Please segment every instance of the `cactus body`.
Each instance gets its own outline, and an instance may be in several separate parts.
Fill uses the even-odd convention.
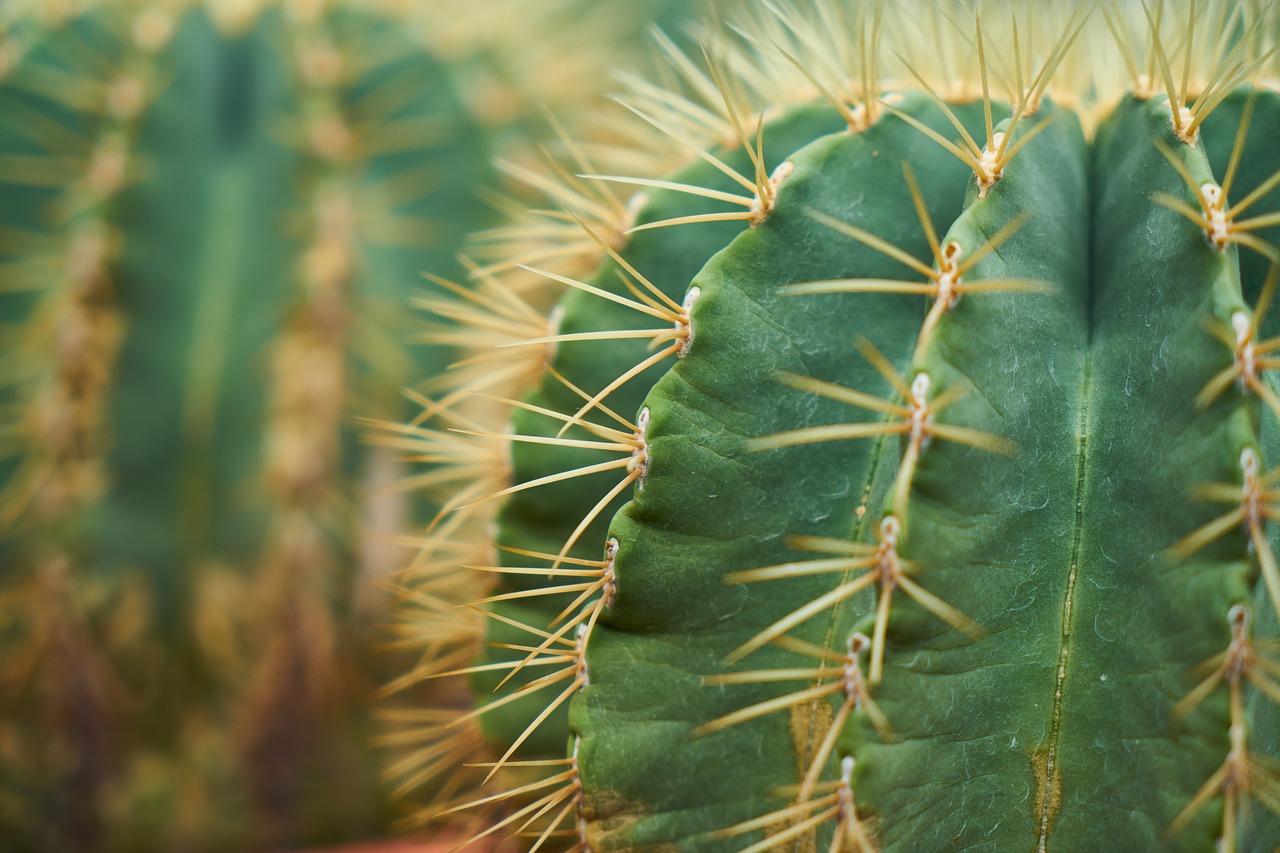
[[[879,18],[835,2],[812,15],[789,11],[790,37],[769,17],[759,25],[784,55],[716,58],[704,81],[723,92],[722,117],[740,138],[665,181],[622,179],[646,189],[628,233],[589,282],[565,281],[567,294],[537,346],[556,345],[537,388],[512,406],[506,442],[511,460],[506,482],[468,513],[497,511],[486,654],[480,665],[438,669],[472,678],[478,706],[451,730],[478,723],[492,740],[497,770],[443,811],[457,815],[502,805],[486,832],[566,839],[573,850],[1214,850],[1266,850],[1278,843],[1273,644],[1280,585],[1266,519],[1279,405],[1269,379],[1275,270],[1276,90],[1269,80],[1275,8],[1245,14],[1240,37],[1198,30],[1196,21],[1239,23],[1226,6],[1145,14],[1117,6],[1047,22],[1034,64],[1009,20],[987,14],[960,39],[915,34],[910,20],[893,19],[907,58],[889,83],[874,68]],[[726,70],[757,62],[747,86],[815,51],[823,29],[861,52],[852,82],[808,75],[827,98],[816,106],[773,100],[743,106]],[[1083,27],[1095,76],[1081,81],[1068,47]],[[675,117],[698,112],[686,102],[654,121],[688,142]],[[1010,89],[1004,104],[989,95],[995,55]],[[1109,57],[1129,70],[1119,86],[1098,70]]]

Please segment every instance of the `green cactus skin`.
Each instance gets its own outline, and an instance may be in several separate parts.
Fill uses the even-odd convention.
[[[496,590],[478,605],[490,615],[483,663],[446,671],[473,677],[477,721],[516,778],[461,795],[442,811],[451,816],[506,805],[478,835],[511,834],[583,850],[1270,850],[1280,843],[1276,664],[1270,662],[1280,591],[1268,529],[1277,412],[1270,355],[1276,317],[1257,322],[1275,289],[1277,89],[1269,80],[1276,8],[1243,12],[1245,40],[1229,61],[1196,65],[1217,35],[1184,24],[1225,19],[1228,4],[1144,13],[1119,6],[1042,25],[1059,38],[1084,26],[1090,66],[1105,64],[1114,31],[1132,77],[1095,113],[1078,105],[1112,88],[1100,71],[1089,83],[1048,85],[1022,67],[1008,107],[985,97],[992,56],[1013,62],[1008,22],[985,12],[978,36],[909,50],[916,63],[978,48],[981,96],[937,99],[889,85],[884,109],[869,94],[832,129],[812,105],[765,112],[762,162],[752,165],[757,104],[730,115],[744,140],[715,154],[742,174],[778,179],[749,221],[644,226],[734,205],[703,191],[741,192],[708,157],[663,184],[649,182],[629,240],[585,285],[570,282],[551,334],[557,347],[537,388],[511,409],[509,478],[498,497]],[[662,327],[649,340],[689,344],[591,403],[656,349],[594,331]],[[962,125],[988,156],[946,152]],[[1040,61],[1069,79],[1073,61],[1049,43]],[[1201,187],[1232,182],[1223,220]],[[647,317],[599,293],[638,300],[652,283]],[[834,2],[814,15],[825,24],[860,6]],[[711,72],[730,104],[738,93]]]
[[[464,232],[484,222],[488,207],[475,189],[493,181],[483,131],[461,102],[442,64],[402,33],[397,20],[341,4],[273,5],[234,31],[221,31],[203,9],[103,2],[56,23],[24,20],[11,32],[24,53],[0,84],[0,178],[3,182],[6,448],[3,515],[6,669],[0,822],[6,850],[227,849],[372,834],[389,819],[365,701],[376,680],[368,671],[374,635],[352,594],[381,569],[370,563],[363,502],[385,449],[360,445],[357,418],[403,418],[402,388],[412,377],[441,370],[446,354],[404,348],[414,327],[403,309],[424,267],[447,272]],[[148,602],[125,613],[112,597],[91,606],[95,588],[144,589]]]

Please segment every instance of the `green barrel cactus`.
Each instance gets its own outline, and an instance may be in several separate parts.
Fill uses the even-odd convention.
[[[579,2],[558,2],[476,23],[496,6],[319,1],[93,2],[6,4],[0,11],[0,313],[3,317],[4,456],[0,471],[0,848],[21,850],[241,849],[377,833],[390,817],[366,702],[388,671],[375,655],[389,581],[403,560],[395,537],[410,518],[431,518],[428,504],[402,490],[395,446],[362,440],[361,418],[398,422],[410,413],[402,389],[448,365],[455,331],[430,328],[403,307],[423,290],[422,270],[458,278],[455,254],[464,234],[493,222],[494,155],[512,151],[539,115],[534,100],[559,105],[577,97],[596,53],[556,53]],[[624,25],[596,11],[593,37],[609,45],[637,26],[635,10]]]
[[[1208,2],[1062,6],[830,2],[769,7],[709,42],[706,66],[675,51],[668,88],[639,83],[623,101],[690,154],[666,174],[583,174],[611,191],[640,190],[613,220],[569,212],[603,259],[595,274],[578,279],[531,260],[514,273],[483,271],[470,298],[489,371],[458,373],[448,407],[432,405],[412,429],[424,458],[455,460],[445,510],[427,534],[409,624],[431,636],[418,677],[469,682],[475,706],[423,709],[421,777],[443,776],[428,812],[473,825],[471,839],[524,838],[527,849],[745,851],[1273,850],[1280,840],[1280,578],[1270,521],[1280,518],[1276,291],[1280,278],[1280,104],[1277,5]],[[544,320],[532,315],[526,276],[552,281],[564,294]],[[450,639],[425,620],[462,602],[477,621]],[[490,585],[472,601],[451,600],[478,572]]]

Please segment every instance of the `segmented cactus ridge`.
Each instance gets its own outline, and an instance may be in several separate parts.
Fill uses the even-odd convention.
[[[483,730],[497,745],[467,794],[438,807],[442,814],[497,813],[476,839],[500,833],[578,849],[786,850],[1063,849],[1110,843],[1139,849],[1269,849],[1277,840],[1276,685],[1269,657],[1280,601],[1269,521],[1275,475],[1262,473],[1276,424],[1266,312],[1276,290],[1273,137],[1276,10],[1215,3],[1081,9],[1023,17],[935,5],[911,19],[835,2],[766,13],[742,29],[748,48],[710,53],[708,74],[678,55],[673,65],[735,131],[721,148],[688,139],[706,110],[643,86],[653,124],[696,151],[697,161],[669,178],[593,175],[644,190],[624,245],[592,236],[608,256],[591,279],[543,271],[566,290],[554,327],[506,350],[537,349],[506,377],[547,367],[529,394],[503,394],[494,427],[459,427],[478,442],[503,442],[511,459],[487,474],[505,483],[440,518],[419,563],[426,580],[456,577],[456,536],[481,530],[496,590],[472,600],[488,620],[481,664],[455,663],[477,635],[439,642],[417,675],[471,677],[478,706],[422,733],[428,758]],[[798,69],[810,95],[775,99],[777,69]],[[877,57],[883,30],[906,40],[905,60]],[[484,381],[459,374],[451,400]],[[502,267],[487,268],[483,284],[502,289]],[[957,38],[948,20],[975,22]]]

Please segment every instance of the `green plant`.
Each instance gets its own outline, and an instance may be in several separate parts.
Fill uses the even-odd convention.
[[[834,1],[765,11],[713,45],[707,70],[676,54],[678,93],[640,84],[636,111],[697,156],[669,178],[596,176],[609,185],[640,185],[628,217],[582,225],[607,257],[588,282],[544,270],[565,294],[547,322],[530,317],[512,285],[492,276],[488,329],[502,324],[511,376],[533,377],[532,390],[494,392],[497,372],[459,375],[451,401],[484,394],[499,409],[489,421],[433,408],[416,435],[426,455],[457,458],[457,487],[423,551],[421,608],[443,615],[480,566],[494,587],[472,603],[485,616],[433,641],[417,676],[470,679],[475,710],[424,712],[422,775],[449,774],[433,811],[454,819],[483,814],[474,836],[517,835],[578,850],[1214,850],[1271,850],[1280,840],[1277,620],[1280,580],[1267,521],[1277,517],[1275,335],[1280,120],[1273,4],[1164,3],[1059,9],[937,3],[925,9]]]
[[[378,680],[376,623],[385,619],[384,586],[402,559],[392,536],[427,506],[399,489],[394,448],[361,442],[358,418],[400,421],[409,411],[401,390],[415,378],[440,373],[452,357],[446,333],[427,329],[403,306],[421,292],[421,270],[455,276],[462,235],[495,219],[485,194],[499,187],[490,157],[514,151],[538,114],[532,102],[572,103],[590,64],[556,58],[554,37],[582,7],[577,1],[542,4],[533,23],[493,4],[311,1],[187,3],[98,0],[91,2],[5,4],[0,16],[0,312],[3,318],[4,462],[0,474],[0,831],[5,849],[228,849],[375,833],[388,817],[365,705]],[[596,14],[581,26],[603,46],[635,26]]]

